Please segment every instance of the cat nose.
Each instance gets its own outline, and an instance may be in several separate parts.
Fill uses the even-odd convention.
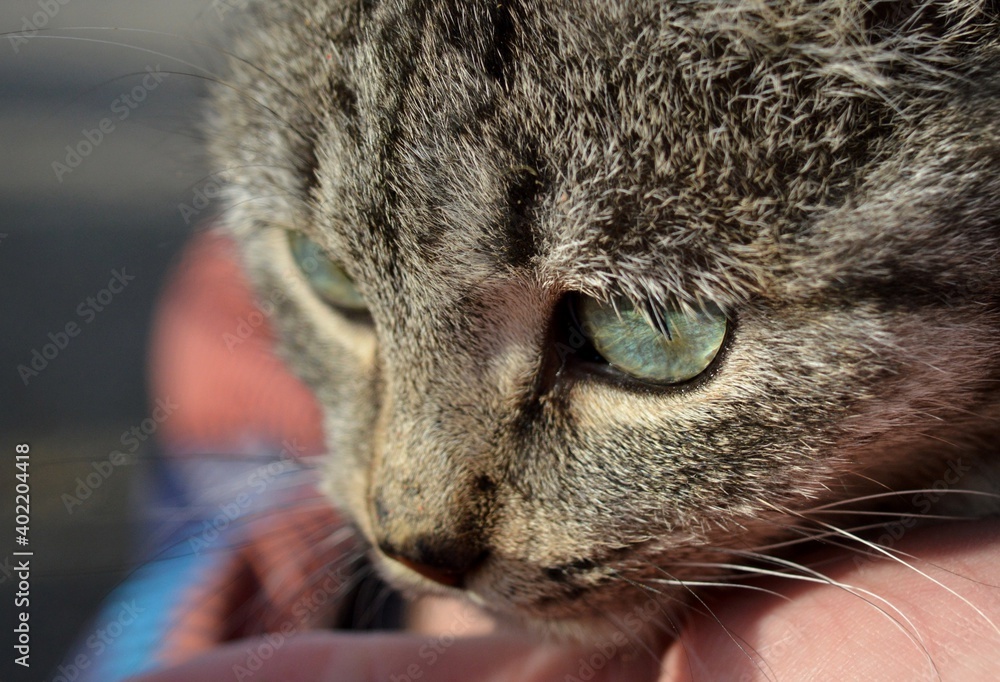
[[[423,536],[401,544],[395,544],[389,540],[383,540],[378,544],[384,554],[422,576],[444,586],[460,589],[464,586],[467,576],[475,570],[485,559],[487,553],[474,543],[464,542],[458,538],[451,539]]]

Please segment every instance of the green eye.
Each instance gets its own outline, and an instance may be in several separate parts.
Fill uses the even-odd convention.
[[[659,310],[662,330],[652,326],[640,310],[625,300],[617,300],[617,312],[611,304],[605,304],[584,295],[577,299],[576,314],[583,332],[598,353],[611,365],[637,379],[660,384],[677,384],[697,377],[709,366],[718,353],[725,339],[727,328],[726,316],[716,305],[711,304],[687,314],[674,306]]]
[[[367,306],[351,279],[344,270],[329,259],[315,242],[298,233],[290,232],[288,237],[292,255],[298,267],[305,276],[313,289],[324,301],[333,306],[353,312],[367,312]]]

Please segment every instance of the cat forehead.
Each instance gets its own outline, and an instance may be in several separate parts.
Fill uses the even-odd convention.
[[[633,2],[385,2],[346,6],[324,2],[325,16],[302,22],[314,43],[318,25],[325,25],[320,78],[311,77],[323,114],[314,124],[317,134],[314,196],[319,198],[318,221],[360,259],[373,252],[424,263],[443,262],[472,276],[534,264],[547,279],[587,291],[616,284],[639,291],[737,298],[767,287],[781,250],[775,245],[800,233],[829,207],[846,202],[874,160],[885,155],[885,141],[907,123],[896,112],[908,97],[908,107],[951,77],[930,63],[946,63],[939,51],[926,59],[912,49],[905,62],[918,75],[885,66],[907,44],[905,35],[887,33],[875,41],[867,3]]]
[[[360,252],[391,243],[428,261],[464,248],[463,267],[517,267],[542,256],[550,275],[577,287],[594,288],[610,278],[630,280],[655,268],[659,277],[718,269],[722,260],[735,285],[760,273],[767,248],[754,249],[763,231],[774,231],[796,220],[794,206],[819,202],[858,162],[844,163],[848,133],[872,127],[872,121],[795,115],[795,109],[830,109],[828,85],[863,99],[857,84],[817,69],[807,78],[805,65],[768,53],[779,36],[747,39],[751,17],[704,16],[687,8],[658,3],[594,3],[584,11],[567,3],[466,3],[459,10],[447,3],[423,3],[406,15],[376,9],[357,44],[333,60],[329,166],[332,213],[349,217],[343,226]],[[338,174],[360,173],[370,179],[358,196],[341,193]],[[677,287],[712,289],[708,277]]]

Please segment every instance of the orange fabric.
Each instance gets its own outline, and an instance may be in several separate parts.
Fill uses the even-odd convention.
[[[249,636],[270,633],[288,634],[331,625],[337,602],[351,586],[350,560],[358,555],[353,539],[345,530],[339,516],[325,504],[312,504],[271,515],[248,525],[246,535],[236,547],[228,547],[224,561],[189,592],[187,598],[178,604],[171,618],[172,628],[161,652],[160,662],[166,665],[177,665],[206,652],[222,643]]]
[[[197,235],[189,245],[164,292],[154,323],[150,375],[153,398],[169,398],[180,407],[156,433],[168,461],[175,456],[195,457],[200,453],[221,453],[233,456],[276,451],[291,442],[299,450],[282,454],[293,456],[313,455],[324,451],[320,408],[307,388],[287,370],[273,351],[273,335],[238,264],[238,254],[231,240],[213,231]],[[344,563],[358,556],[356,547],[339,514],[329,507],[307,476],[292,482],[285,493],[296,496],[254,516],[234,520],[223,541],[210,548],[203,572],[175,608],[158,657],[162,664],[177,664],[229,640],[252,634],[298,630],[329,624],[337,599],[347,588],[350,573]]]
[[[320,409],[310,392],[284,366],[272,350],[273,338],[266,317],[257,305],[239,265],[236,249],[230,239],[215,232],[206,232],[194,237],[165,291],[154,323],[150,375],[153,397],[169,397],[179,405],[178,411],[162,424],[158,435],[162,444],[173,453],[217,451],[238,452],[259,443],[278,444],[292,438],[309,454],[319,453],[324,449]]]

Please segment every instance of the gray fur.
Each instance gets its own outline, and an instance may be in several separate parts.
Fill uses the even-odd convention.
[[[794,535],[795,512],[876,491],[928,486],[958,457],[978,468],[960,487],[996,488],[1000,310],[1000,96],[997,7],[989,2],[558,0],[410,1],[290,0],[253,5],[235,33],[229,86],[215,88],[211,125],[215,163],[232,170],[225,223],[241,242],[260,291],[279,292],[283,352],[323,403],[329,443],[329,492],[373,542],[486,557],[467,583],[466,595],[504,615],[573,630],[650,598],[635,582],[705,573],[680,562],[728,560],[717,548],[752,548]],[[679,390],[652,389],[607,379],[570,364],[553,318],[567,291],[651,302],[712,300],[730,312],[734,330],[712,375]],[[284,230],[308,233],[351,273],[370,306],[372,327],[343,317],[313,296],[286,252]],[[390,578],[411,591],[444,590],[385,560]],[[683,588],[660,588],[664,605],[687,598]]]

